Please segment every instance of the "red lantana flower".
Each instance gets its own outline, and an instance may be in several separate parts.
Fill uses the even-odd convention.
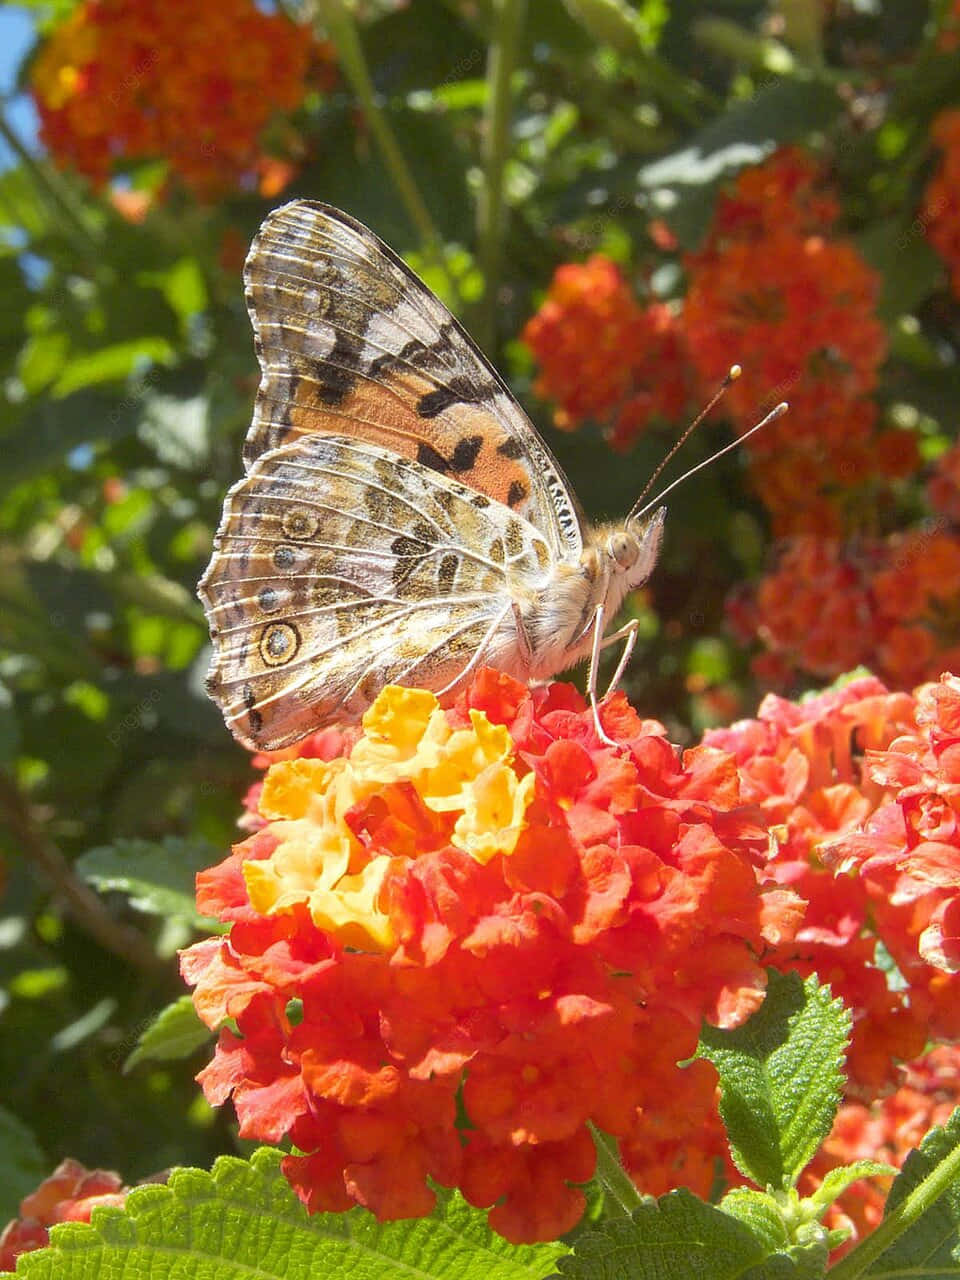
[[[890,794],[859,831],[842,834],[824,850],[827,864],[855,872],[868,894],[877,927],[902,974],[927,995],[932,1034],[951,1039],[960,1033],[960,1012],[957,1008],[958,974],[960,970],[960,678],[948,674],[916,691],[915,722],[882,749],[867,753],[867,775]]]
[[[766,832],[742,803],[736,764],[728,753],[706,745],[678,757],[656,722],[643,722],[618,695],[603,706],[605,728],[622,746],[602,746],[581,696],[562,683],[532,692],[495,672],[483,672],[446,712],[424,691],[390,688],[375,701],[348,756],[286,759],[270,766],[258,804],[264,825],[198,881],[200,909],[231,924],[230,936],[202,942],[185,953],[183,968],[203,1020],[222,1029],[216,1056],[200,1077],[210,1102],[233,1098],[243,1137],[294,1143],[284,1171],[309,1209],[337,1210],[362,1202],[383,1219],[428,1214],[434,1200],[426,1179],[460,1187],[470,1203],[489,1209],[492,1227],[516,1242],[555,1238],[579,1220],[594,1159],[588,1121],[620,1139],[628,1167],[636,1168],[666,1098],[714,1096],[712,1075],[676,1067],[695,1050],[701,1019],[734,1026],[757,1007],[764,992],[764,954],[792,938],[802,913],[802,901],[765,874]],[[706,1158],[690,1177],[702,1186]]]
[[[44,141],[58,165],[74,168],[100,185],[112,176],[114,168],[162,158],[196,194],[210,198],[239,183],[279,190],[276,171],[264,172],[270,161],[260,150],[260,136],[272,113],[293,110],[302,102],[310,58],[322,53],[330,66],[329,51],[318,50],[308,30],[278,13],[264,13],[250,0],[223,0],[219,5],[195,5],[180,0],[83,0],[44,43],[30,73]]]
[[[641,305],[615,262],[598,253],[583,264],[565,264],[556,271],[543,305],[527,323],[522,335],[541,367],[535,386],[538,395],[555,402],[554,423],[562,429],[574,429],[589,418],[605,425],[614,448],[626,448],[654,419],[675,419],[682,411],[687,395],[687,369],[678,320],[673,310],[662,302]]]
[[[121,1207],[126,1199],[127,1191],[118,1175],[110,1171],[88,1170],[76,1160],[65,1159],[37,1189],[20,1202],[20,1217],[9,1222],[0,1235],[0,1270],[13,1271],[20,1254],[45,1247],[49,1241],[49,1227],[68,1221],[89,1222],[92,1208],[102,1205]]]
[[[808,903],[804,921],[792,940],[779,947],[771,960],[779,969],[817,974],[852,1011],[855,1025],[848,1064],[853,1085],[873,1090],[895,1079],[895,1062],[919,1054],[926,1040],[926,999],[916,1002],[922,991],[891,989],[879,961],[878,941],[889,951],[894,940],[876,917],[867,883],[855,875],[834,876],[837,857],[831,851],[869,822],[887,793],[864,767],[864,760],[915,724],[915,702],[909,694],[892,693],[875,677],[864,677],[797,704],[772,695],[763,700],[756,720],[743,721],[729,729],[708,731],[704,741],[736,754],[744,797],[760,805],[777,842],[767,870],[772,879],[800,894]]]
[[[744,169],[729,189],[720,193],[704,246],[686,258],[690,284],[684,307],[684,327],[691,358],[706,385],[715,385],[734,360],[742,360],[746,371],[730,390],[726,402],[737,429],[745,432],[779,401],[788,400],[791,412],[752,438],[749,443],[751,485],[770,512],[775,536],[845,536],[857,530],[857,512],[868,506],[875,510],[877,493],[918,465],[915,433],[885,429],[872,396],[887,349],[885,331],[876,313],[881,281],[853,244],[834,232],[839,205],[816,158],[796,148],[784,148],[759,165]]]
[[[790,425],[760,433],[750,444],[766,453],[783,447],[802,426],[805,401],[825,417],[828,403],[841,434],[846,407],[875,388],[877,371],[887,352],[884,330],[875,314],[881,280],[850,244],[817,236],[800,236],[788,228],[771,231],[760,240],[733,241],[718,252],[710,250],[691,260],[691,286],[684,305],[685,329],[691,355],[704,381],[714,383],[723,377],[737,353],[750,356],[747,372],[729,391],[729,407],[739,426],[746,429],[759,419],[761,409],[783,397],[792,401]]]
[[[920,215],[920,221],[931,243],[944,260],[950,272],[953,291],[960,298],[960,110],[953,109],[940,113],[933,124],[931,137],[941,152],[940,165],[927,186]]]
[[[719,193],[705,250],[714,254],[731,242],[758,242],[774,232],[786,230],[802,236],[828,233],[840,213],[840,203],[826,181],[818,160],[811,154],[798,147],[787,146],[778,149],[761,163],[744,168],[728,189]]]
[[[775,568],[755,586],[737,591],[728,602],[728,618],[736,634],[747,641],[758,637],[769,651],[756,666],[778,683],[788,682],[799,669],[820,676],[835,676],[860,664],[869,664],[890,684],[909,687],[960,665],[960,646],[956,639],[955,617],[960,601],[960,539],[939,520],[887,538],[845,543],[836,538],[808,535],[784,544]],[[764,660],[771,655],[780,665],[776,672]]]

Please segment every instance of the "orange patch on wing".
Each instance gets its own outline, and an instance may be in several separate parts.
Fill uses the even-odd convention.
[[[355,387],[334,410],[320,401],[319,384],[301,376],[288,415],[291,426],[287,439],[294,434],[344,434],[383,447],[405,458],[419,462],[424,448],[446,461],[448,468],[434,468],[503,504],[518,507],[518,485],[526,498],[531,489],[530,476],[522,461],[509,458],[498,452],[498,447],[512,438],[498,419],[481,405],[460,401],[433,417],[420,417],[416,407],[422,397],[437,390],[435,383],[405,371],[380,374],[380,385],[360,375]],[[479,437],[483,441],[468,468],[455,465],[457,443]]]

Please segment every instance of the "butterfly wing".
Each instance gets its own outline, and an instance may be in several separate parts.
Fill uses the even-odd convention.
[[[250,250],[245,269],[246,296],[255,331],[262,378],[244,454],[248,469],[261,455],[296,438],[324,433],[367,441],[467,485],[511,509],[543,533],[554,559],[577,561],[582,550],[582,523],[578,507],[561,469],[501,379],[451,314],[404,262],[363,225],[332,207],[309,201],[295,201],[274,211],[265,221]]]
[[[515,584],[535,589],[552,564],[550,549],[540,531],[509,508],[428,467],[353,436],[299,435],[255,460],[248,475],[228,493],[214,555],[198,589],[210,622],[215,655],[207,685],[236,737],[253,749],[278,749],[327,723],[359,716],[386,683],[408,683],[439,690],[459,680],[479,657],[509,669],[517,664],[517,637],[512,615]]]

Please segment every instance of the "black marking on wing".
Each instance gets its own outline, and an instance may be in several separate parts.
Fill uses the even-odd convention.
[[[450,458],[450,465],[453,471],[459,473],[471,470],[475,464],[483,444],[483,437],[478,435],[463,437],[458,441]]]
[[[447,384],[423,395],[418,402],[417,409],[418,415],[423,418],[435,417],[452,405],[458,403],[480,403],[490,398],[499,389],[491,384],[478,384],[463,376],[451,378]]]
[[[521,481],[513,481],[508,492],[507,502],[510,507],[513,507],[520,503],[527,495],[527,488]]]
[[[451,470],[450,462],[431,446],[424,442],[419,442],[417,449],[417,460],[420,464],[440,473],[445,474]]]
[[[509,437],[501,442],[497,447],[497,453],[508,459],[513,460],[519,459],[523,454],[523,449],[519,441],[513,437]]]

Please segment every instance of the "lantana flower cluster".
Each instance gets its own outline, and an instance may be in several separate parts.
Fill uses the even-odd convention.
[[[758,806],[771,835],[770,880],[797,893],[807,903],[802,925],[769,954],[767,962],[787,972],[816,973],[853,1012],[853,1036],[848,1061],[848,1098],[836,1121],[833,1143],[809,1175],[814,1180],[840,1159],[887,1158],[888,1129],[869,1128],[852,1154],[850,1127],[863,1128],[863,1116],[877,1113],[878,1099],[903,1082],[898,1063],[916,1058],[930,1040],[954,1040],[960,1033],[960,979],[956,976],[955,921],[960,842],[954,830],[960,795],[955,779],[960,739],[960,678],[948,676],[911,694],[892,692],[870,675],[797,703],[768,694],[755,718],[705,733],[703,745],[731,753],[736,760],[743,802]],[[635,1153],[632,1174],[642,1188],[662,1189],[665,1176],[706,1196],[715,1170],[710,1157],[722,1154],[723,1136],[714,1098],[690,1087],[683,1095],[684,1117],[673,1133],[670,1107],[661,1141]],[[859,1186],[842,1199],[841,1211],[862,1228],[864,1202],[875,1203]],[[924,1115],[911,1128],[911,1146],[925,1133]],[[689,1147],[706,1153],[706,1170],[689,1157]],[[738,1176],[727,1166],[728,1180]]]
[[[0,1234],[0,1270],[13,1272],[19,1255],[45,1247],[49,1241],[49,1227],[68,1221],[89,1222],[93,1207],[101,1206],[123,1207],[128,1190],[117,1173],[103,1170],[89,1170],[75,1160],[67,1158],[38,1187],[21,1201],[19,1216],[8,1223]]]
[[[960,110],[953,109],[942,112],[935,120],[930,134],[941,154],[939,166],[927,186],[920,215],[920,220],[931,243],[944,260],[949,270],[953,292],[960,299]]]
[[[900,784],[887,762],[908,749],[921,759],[953,734],[960,681],[949,675],[913,694],[893,692],[871,675],[797,703],[768,694],[756,719],[705,734],[703,743],[735,752],[745,800],[760,804],[776,838],[776,853],[767,867],[777,882],[795,889],[808,903],[804,921],[791,943],[779,949],[772,962],[781,968],[817,973],[854,1012],[854,1033],[849,1065],[853,1083],[871,1090],[896,1079],[893,1062],[917,1056],[928,1038],[954,1039],[960,1029],[960,984],[935,945],[923,952],[921,942],[950,893],[905,896],[904,882],[895,890],[889,879],[893,865],[904,875],[911,864],[910,837],[905,825],[897,848],[888,839],[886,883],[869,860],[877,822],[888,826]],[[900,972],[896,983],[887,983],[890,956]],[[926,779],[932,788],[944,779]]]
[[[960,1035],[960,1008],[954,976],[960,972],[960,677],[944,676],[939,683],[925,685],[916,693],[915,722],[883,748],[867,752],[866,773],[871,782],[887,791],[887,797],[857,832],[846,832],[825,850],[826,862],[844,872],[854,872],[869,895],[875,925],[904,978],[922,991],[927,987],[931,967],[941,975],[936,1013],[941,1021],[932,1023],[930,1031],[943,1038]]]
[[[607,425],[613,444],[626,447],[653,418],[678,419],[695,384],[702,398],[716,387],[733,363],[741,361],[746,372],[727,392],[726,406],[737,430],[744,433],[781,399],[790,401],[791,413],[749,441],[751,483],[768,510],[777,536],[815,532],[839,537],[857,528],[862,506],[918,465],[916,438],[913,432],[883,427],[873,394],[887,351],[886,333],[876,313],[882,281],[853,244],[834,230],[841,207],[816,158],[799,148],[786,146],[759,165],[747,167],[719,197],[703,247],[684,258],[689,284],[684,302],[640,304],[620,269],[602,254],[557,269],[544,303],[521,335],[538,361],[537,393],[556,402],[555,424],[570,429],[591,418]]]
[[[738,430],[746,431],[779,400],[789,400],[790,414],[750,439],[752,484],[771,514],[774,533],[781,536],[808,531],[843,533],[848,495],[880,477],[903,475],[916,465],[915,443],[907,432],[881,430],[872,396],[887,349],[885,333],[876,313],[881,281],[853,244],[834,232],[839,206],[813,157],[797,148],[783,148],[760,165],[744,169],[729,190],[720,194],[705,245],[686,259],[690,283],[684,306],[684,328],[692,359],[707,385],[720,380],[733,359],[742,358],[746,372],[728,393],[728,410]]]
[[[220,865],[198,878],[198,905],[231,926],[229,936],[202,941],[184,954],[183,969],[203,1021],[221,1030],[216,1056],[200,1078],[214,1105],[232,1096],[243,1137],[293,1143],[284,1171],[310,1210],[341,1210],[359,1201],[383,1219],[427,1214],[434,1200],[426,1179],[459,1188],[501,1234],[516,1242],[555,1238],[579,1220],[595,1159],[589,1122],[618,1138],[629,1169],[661,1144],[660,1186],[677,1183],[670,1117],[710,1112],[716,1082],[710,1065],[676,1066],[695,1051],[701,1019],[735,1026],[763,1000],[765,956],[792,938],[803,909],[799,897],[764,874],[767,834],[755,811],[743,807],[735,759],[715,746],[700,746],[679,757],[656,722],[640,720],[619,694],[604,705],[604,726],[621,747],[602,745],[580,694],[562,683],[534,691],[485,670],[448,710],[424,691],[389,688],[374,702],[348,755],[287,758],[270,765],[258,799],[261,825]],[[689,1152],[699,1183],[712,1158]]]
[[[273,113],[294,111],[303,98],[312,50],[311,34],[279,13],[265,13],[250,0],[228,0],[216,5],[193,5],[184,0],[83,0],[46,41],[32,67],[31,84],[40,117],[42,138],[57,164],[75,169],[102,185],[118,169],[145,160],[161,160],[197,193],[208,198],[234,185],[254,182],[259,168],[269,163],[260,146],[261,133]]]
[[[943,517],[934,517],[904,533],[843,543],[833,538],[809,535],[791,540],[781,551],[775,568],[754,587],[735,593],[728,602],[728,618],[735,633],[747,643],[758,637],[767,649],[753,662],[758,676],[778,686],[791,683],[799,670],[828,678],[865,663],[891,684],[907,688],[946,669],[960,667],[957,619],[960,608],[960,537]],[[944,501],[948,506],[952,498],[945,484]]]
[[[554,425],[568,431],[591,419],[604,425],[614,448],[626,448],[653,420],[673,420],[684,410],[688,388],[688,367],[677,313],[662,301],[639,302],[620,268],[606,256],[596,253],[584,264],[569,263],[557,268],[544,302],[525,327],[521,337],[539,362],[536,394],[555,402]]]

